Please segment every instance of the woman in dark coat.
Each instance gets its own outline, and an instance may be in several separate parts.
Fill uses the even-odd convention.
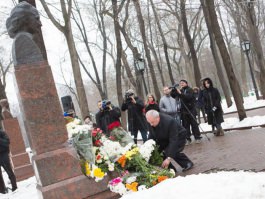
[[[219,92],[218,89],[213,87],[213,84],[211,79],[209,78],[205,78],[203,81],[203,85],[205,88],[203,92],[203,95],[205,110],[207,114],[208,124],[212,125],[212,129],[214,133],[214,128],[218,129],[217,130],[215,134],[217,136],[223,136],[224,134],[224,132],[221,126],[221,123],[224,122],[223,115],[223,111],[221,105],[221,97]]]
[[[146,113],[150,110],[155,110],[159,112],[159,106],[157,102],[155,100],[154,95],[150,94],[147,96],[147,101],[145,105],[145,113]]]

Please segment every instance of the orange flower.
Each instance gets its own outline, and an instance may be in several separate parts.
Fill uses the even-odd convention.
[[[159,183],[169,178],[166,176],[158,176],[158,183]]]
[[[157,184],[157,181],[153,181],[152,184],[155,185]]]
[[[120,157],[117,162],[120,164],[122,168],[124,168],[126,163],[126,159],[125,155],[124,155]]]
[[[130,184],[126,184],[126,188],[129,190],[132,190],[133,192],[137,192],[137,188],[138,184],[137,182],[134,182]]]

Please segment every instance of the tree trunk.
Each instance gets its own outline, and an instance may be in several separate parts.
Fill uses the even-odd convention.
[[[263,97],[264,100],[265,98],[265,61],[263,53],[262,45],[262,42],[259,35],[257,26],[255,20],[255,12],[253,2],[253,0],[251,0],[251,3],[248,3],[246,11],[247,22],[248,28],[248,35],[252,43],[253,47],[254,50],[257,57],[257,64],[260,70],[260,85],[261,93]]]
[[[205,4],[207,9],[208,9],[209,15],[209,19],[210,19],[213,30],[218,47],[224,64],[228,78],[232,92],[238,112],[239,118],[240,121],[247,117],[244,109],[242,97],[240,86],[233,70],[231,60],[221,33],[220,27],[217,19],[217,15],[215,11],[214,1],[200,0]]]
[[[145,51],[148,64],[152,78],[152,82],[154,87],[154,92],[157,100],[160,100],[161,96],[158,86],[158,85],[157,81],[156,76],[152,62],[149,48],[148,48],[146,35],[145,31],[145,27],[143,18],[141,10],[139,3],[139,0],[133,0],[134,5],[136,10],[138,21],[143,42]]]
[[[161,63],[159,60],[159,58],[156,51],[154,47],[153,36],[151,20],[150,15],[150,10],[148,5],[148,20],[149,26],[150,42],[148,44],[154,57],[157,68],[159,72],[160,77],[162,82],[162,86],[165,86],[165,82],[163,73],[164,71],[162,70]],[[155,29],[156,41],[158,41],[158,36],[156,27],[154,24],[155,28],[154,26]],[[158,42],[157,43],[158,45]],[[158,49],[159,51],[159,48]]]
[[[218,51],[214,37],[211,25],[210,24],[210,20],[208,11],[204,4],[204,2],[205,1],[201,0],[201,3],[203,10],[208,31],[210,40],[210,45],[215,64],[222,89],[224,93],[226,101],[228,107],[232,106],[232,102],[231,97],[229,91],[230,88],[228,86],[225,79],[225,76],[222,69],[221,61],[218,54]]]
[[[72,8],[72,0],[68,0],[68,9],[66,9],[66,3],[64,0],[60,0],[61,7],[65,25],[63,26],[59,23],[56,20],[49,9],[45,1],[44,0],[40,0],[41,3],[47,14],[49,18],[58,30],[59,30],[63,33],[66,38],[67,43],[71,60],[72,67],[78,98],[82,118],[83,118],[88,115],[89,115],[89,111],[86,94],[85,91],[79,65],[78,56],[72,32],[70,17],[72,12],[71,10]]]
[[[165,36],[164,35],[160,22],[160,21],[157,14],[153,1],[154,0],[150,0],[152,8],[155,18],[156,23],[158,27],[159,32],[162,39],[164,51],[167,65],[169,75],[172,86],[175,83],[172,72],[172,69],[170,63],[168,52],[168,47]]]
[[[89,111],[86,94],[85,91],[82,78],[79,64],[78,59],[78,57],[74,41],[73,36],[71,31],[69,31],[65,33],[66,40],[68,45],[70,57],[71,57],[71,61],[73,73],[74,78],[77,92],[79,105],[80,107],[82,118],[83,118],[88,115],[89,115]],[[70,25],[71,24],[67,25],[70,26]]]
[[[119,28],[118,15],[118,11],[117,0],[112,0],[112,5],[114,17],[114,26],[116,41],[117,51],[116,66],[115,64],[116,72],[116,79],[117,93],[119,106],[121,106],[123,101],[122,88],[121,75],[122,77],[121,71],[121,67],[122,49],[122,44],[120,32]],[[125,114],[122,114],[122,121],[125,121],[123,118],[125,117]],[[123,125],[127,126],[123,122]]]
[[[183,27],[183,31],[189,47],[190,49],[191,56],[193,64],[194,70],[194,74],[196,86],[200,86],[201,75],[200,71],[197,57],[196,52],[194,46],[194,41],[193,41],[189,32],[186,15],[185,4],[186,0],[181,0],[180,2],[181,18]]]

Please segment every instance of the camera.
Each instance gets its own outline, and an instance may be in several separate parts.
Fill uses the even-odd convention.
[[[176,89],[176,87],[179,87],[179,84],[177,83],[173,85],[167,88],[171,89]]]
[[[111,105],[111,101],[109,100],[104,100],[103,99],[102,104],[101,106],[103,110],[109,110],[109,105]]]
[[[131,91],[129,90],[125,92],[125,97],[126,103],[132,102],[131,101],[131,96],[132,96],[135,94]]]
[[[176,88],[180,85],[177,83],[178,84],[174,84],[174,85],[169,87],[169,89],[171,89],[170,93],[171,97],[175,98],[180,95],[178,94],[180,93],[178,93]]]

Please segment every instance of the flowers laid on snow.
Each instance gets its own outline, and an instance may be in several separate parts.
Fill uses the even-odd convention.
[[[176,176],[173,170],[163,169],[159,167],[162,163],[163,159],[161,154],[158,152],[158,148],[153,140],[149,140],[140,146],[135,145],[132,141],[127,132],[122,129],[118,123],[114,123],[108,128],[115,132],[110,132],[111,138],[107,138],[100,129],[92,129],[87,127],[74,127],[69,129],[74,129],[74,133],[69,133],[72,137],[74,146],[79,156],[81,169],[84,175],[94,178],[97,181],[104,179],[108,172],[116,171],[120,176],[111,180],[108,185],[111,191],[123,195],[127,193],[147,189],[166,179]],[[79,132],[77,134],[76,132],[78,128]],[[82,126],[86,125],[78,125]]]

